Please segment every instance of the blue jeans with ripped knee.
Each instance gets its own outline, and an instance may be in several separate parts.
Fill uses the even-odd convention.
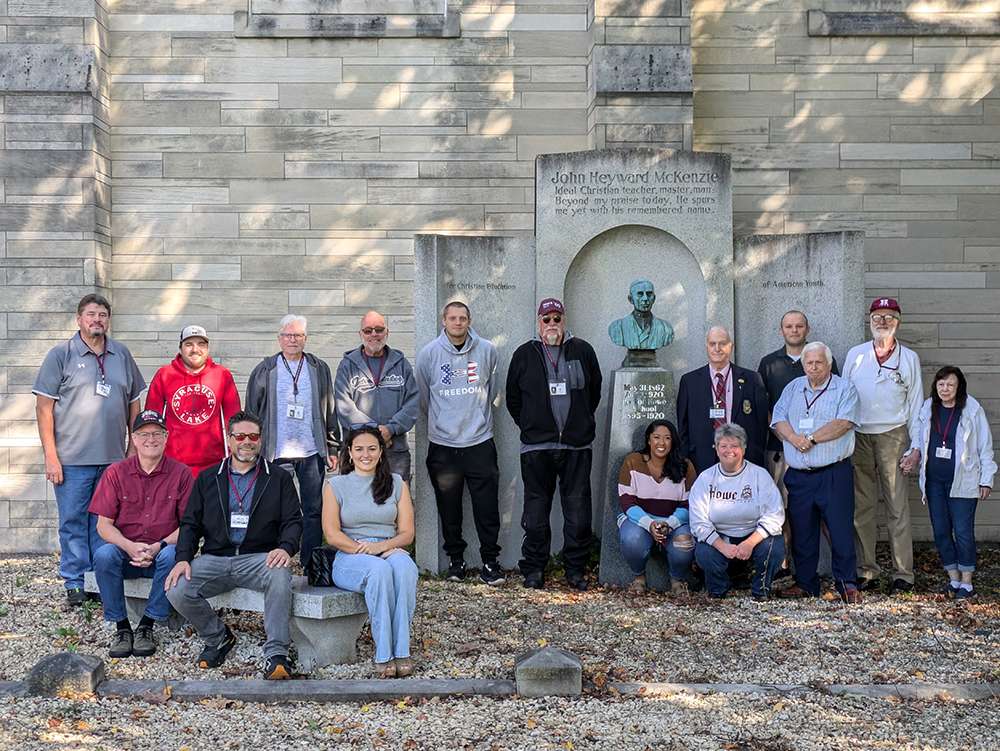
[[[694,546],[687,550],[678,549],[673,542],[678,535],[691,535],[689,525],[683,524],[668,535],[665,545],[659,545],[648,531],[626,518],[622,523],[620,529],[620,540],[623,557],[635,577],[643,574],[654,546],[667,558],[671,578],[681,580],[690,567],[694,557]]]

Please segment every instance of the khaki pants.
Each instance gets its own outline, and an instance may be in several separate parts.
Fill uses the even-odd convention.
[[[875,560],[876,526],[876,514],[879,486],[884,494],[889,540],[893,566],[893,578],[902,580],[910,584],[914,583],[912,544],[907,484],[898,463],[910,446],[909,433],[905,425],[882,434],[868,434],[856,433],[856,446],[851,460],[854,470],[855,502],[855,541],[859,580],[877,578],[881,572]]]

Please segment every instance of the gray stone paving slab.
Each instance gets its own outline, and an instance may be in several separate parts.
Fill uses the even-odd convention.
[[[365,680],[311,680],[267,681],[262,679],[241,681],[182,681],[172,684],[171,695],[178,700],[188,701],[217,696],[237,700],[266,703],[298,701],[331,702],[395,700],[407,697],[429,698],[468,695],[491,695],[504,696],[516,693],[514,682],[503,680],[457,680],[435,679]]]
[[[16,681],[12,682],[0,682],[0,696],[22,697],[26,695],[27,689],[26,683],[21,681]]]
[[[99,657],[70,652],[60,652],[45,657],[29,669],[26,679],[27,694],[53,697],[62,692],[87,693],[95,691],[97,687],[105,678],[104,662]]]
[[[576,655],[564,649],[547,646],[515,657],[515,673],[518,694],[525,697],[538,697],[556,695],[576,695],[582,693],[582,663]]]

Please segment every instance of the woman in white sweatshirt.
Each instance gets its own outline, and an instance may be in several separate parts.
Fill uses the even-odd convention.
[[[976,595],[971,579],[976,566],[976,557],[974,520],[978,502],[989,497],[997,468],[993,451],[993,439],[982,406],[967,393],[967,383],[961,369],[947,365],[938,371],[931,386],[931,397],[923,403],[920,414],[920,426],[923,448],[920,470],[920,487],[927,502],[936,545],[950,581],[940,592],[955,599],[967,599]]]

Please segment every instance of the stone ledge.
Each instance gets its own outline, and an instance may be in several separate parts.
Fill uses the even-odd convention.
[[[369,14],[259,14],[250,15],[244,11],[236,11],[234,15],[234,37],[241,38],[411,38],[417,37],[448,38],[460,36],[460,19],[458,13],[381,15]]]
[[[808,11],[808,35],[814,37],[839,36],[1000,36],[1000,14],[980,12],[939,12],[913,13],[901,11],[880,12],[851,11],[839,12],[813,9]]]
[[[610,687],[619,693],[627,695],[660,696],[682,693],[695,694],[729,693],[752,694],[777,694],[804,693],[816,691],[832,695],[862,696],[872,698],[894,698],[903,700],[918,699],[923,700],[940,698],[980,700],[997,696],[997,687],[993,684],[835,684],[822,684],[815,687],[799,684],[713,684],[703,683],[685,684],[663,683],[610,683]]]

